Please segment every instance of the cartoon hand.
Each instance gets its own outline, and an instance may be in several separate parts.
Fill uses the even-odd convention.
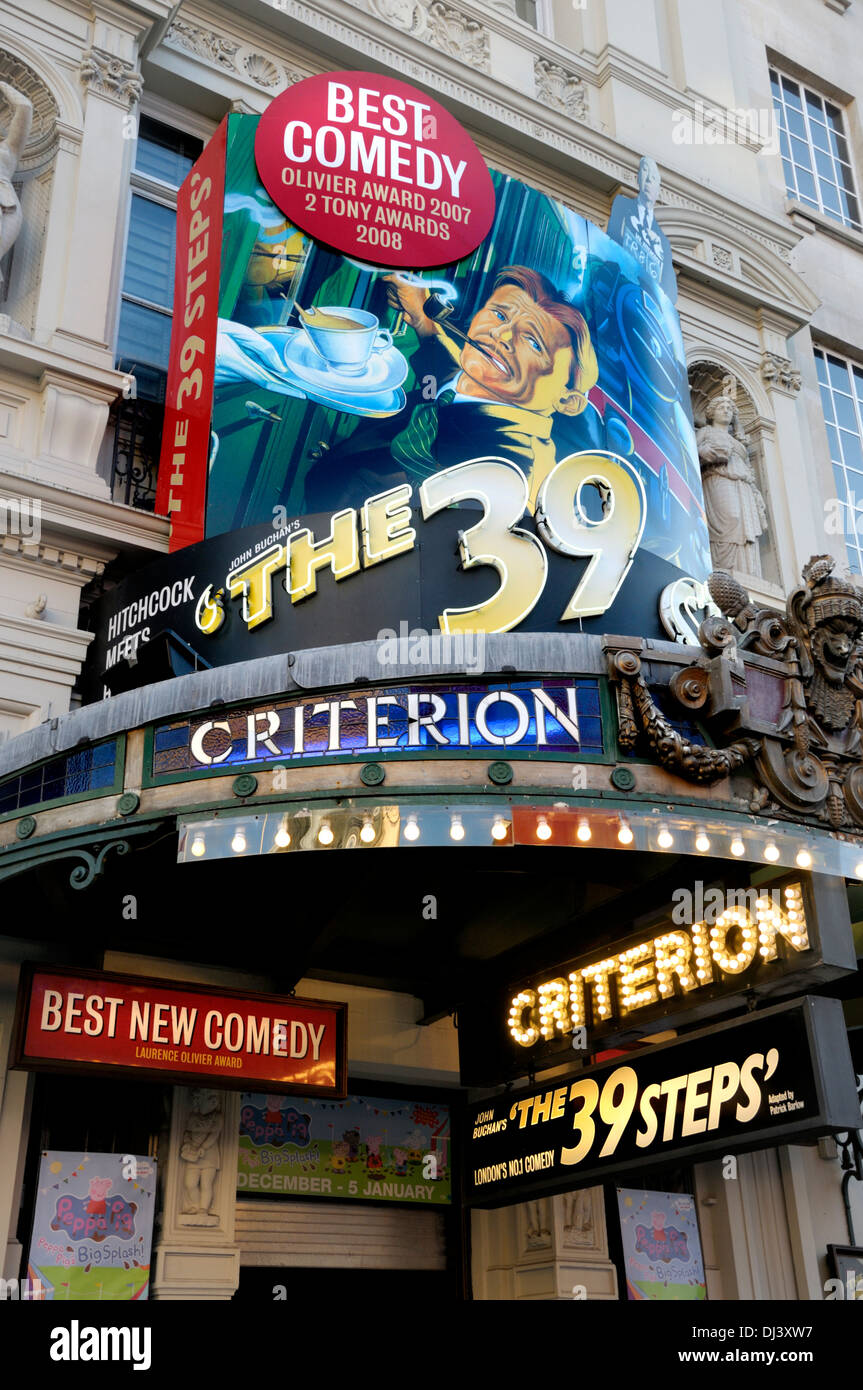
[[[391,307],[402,315],[419,336],[427,336],[437,331],[434,323],[423,314],[423,306],[430,292],[424,285],[412,285],[396,273],[382,277],[387,286],[387,300]]]

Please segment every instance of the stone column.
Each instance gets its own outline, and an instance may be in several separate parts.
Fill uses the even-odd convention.
[[[617,1274],[609,1257],[602,1187],[597,1187],[552,1198],[542,1198],[500,1210],[473,1212],[473,1285],[476,1299],[609,1301],[617,1299]]]
[[[205,1088],[175,1087],[168,1153],[159,1152],[162,1200],[162,1225],[155,1253],[155,1271],[151,1297],[164,1300],[230,1300],[239,1283],[239,1251],[235,1243],[235,1187],[239,1134],[240,1093]]]
[[[113,337],[113,296],[112,271],[121,247],[126,201],[121,192],[127,186],[134,122],[130,113],[140,94],[142,80],[134,62],[134,44],[127,35],[107,33],[99,35],[120,52],[108,51],[105,47],[92,45],[83,56],[79,76],[87,96],[75,198],[67,213],[67,276],[56,347],[69,351],[74,345],[77,357],[104,365]]]

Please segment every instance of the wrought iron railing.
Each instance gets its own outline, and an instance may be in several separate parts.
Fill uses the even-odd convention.
[[[119,397],[109,415],[109,427],[113,432],[110,486],[114,501],[151,512],[155,509],[156,489],[164,412],[164,377],[162,373],[148,373],[146,378],[140,371],[129,377],[129,395]],[[120,369],[125,369],[126,363],[119,363]]]

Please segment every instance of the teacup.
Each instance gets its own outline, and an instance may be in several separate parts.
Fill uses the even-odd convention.
[[[353,326],[339,327],[317,327],[310,318],[304,316],[303,325],[314,349],[331,368],[342,375],[358,375],[364,372],[372,353],[386,350],[392,343],[392,335],[386,330],[380,330],[377,316],[359,308],[323,305],[315,307],[315,313],[336,317]]]

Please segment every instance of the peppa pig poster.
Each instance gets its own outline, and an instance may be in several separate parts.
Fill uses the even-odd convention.
[[[687,1194],[617,1188],[628,1300],[703,1301],[707,1298],[705,1277],[694,1196]]]
[[[314,1098],[246,1093],[242,1095],[237,1186],[242,1193],[370,1200],[444,1206],[451,1202],[451,1119],[449,1107],[435,1100],[353,1095],[340,1102]]]
[[[156,1160],[135,1155],[43,1151],[39,1172],[38,1191],[28,1263],[28,1277],[41,1285],[43,1298],[55,1301],[122,1301],[145,1300],[148,1296],[156,1183]]]

